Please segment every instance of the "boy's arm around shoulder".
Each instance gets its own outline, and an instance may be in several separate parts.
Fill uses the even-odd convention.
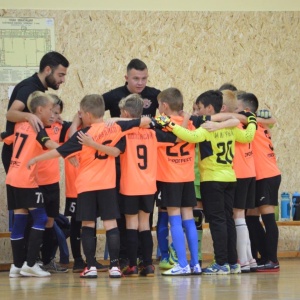
[[[77,137],[80,144],[85,145],[89,147],[91,147],[100,152],[102,152],[108,155],[116,157],[119,156],[120,152],[120,151],[117,147],[113,147],[108,145],[101,144],[94,141],[92,137],[87,134],[82,132],[83,131],[79,131]]]
[[[30,169],[30,167],[40,161],[48,160],[51,159],[60,157],[60,156],[59,152],[55,149],[53,149],[51,150],[33,158],[29,160],[27,164],[27,168]]]
[[[235,137],[237,142],[244,143],[250,143],[254,138],[256,131],[257,127],[257,123],[256,118],[252,113],[247,119],[248,124],[246,129],[244,130],[238,128],[234,128],[235,132]]]

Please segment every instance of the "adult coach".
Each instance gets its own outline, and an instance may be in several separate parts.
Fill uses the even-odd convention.
[[[6,131],[13,133],[14,131],[15,123],[27,121],[39,132],[39,123],[43,128],[43,125],[39,119],[33,114],[28,111],[27,102],[28,97],[32,92],[37,91],[45,92],[49,88],[56,90],[58,90],[60,86],[65,80],[65,78],[69,64],[68,60],[61,54],[54,51],[52,51],[45,54],[40,61],[39,72],[17,84],[13,91],[8,104],[8,110],[6,116],[7,120],[6,125]],[[6,174],[9,167],[12,154],[12,145],[8,145],[4,144],[2,150],[2,160]]]
[[[148,74],[148,70],[147,66],[144,62],[136,58],[131,60],[127,66],[127,72],[125,76],[126,83],[122,86],[116,88],[108,92],[103,94],[105,105],[105,110],[109,110],[111,117],[120,117],[120,110],[118,105],[121,99],[125,98],[130,94],[136,93],[140,95],[144,101],[143,112],[144,116],[154,117],[156,113],[158,106],[157,96],[160,92],[160,90],[147,86]]]

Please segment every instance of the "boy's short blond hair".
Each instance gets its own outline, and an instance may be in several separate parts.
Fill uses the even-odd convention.
[[[104,116],[105,110],[105,104],[102,95],[96,94],[85,95],[84,97],[81,101],[80,103],[80,107],[84,112],[88,112],[92,115],[97,118],[100,118]]]
[[[178,112],[183,109],[183,96],[180,90],[176,88],[172,87],[167,89],[166,89],[159,93],[157,97],[159,101],[163,103],[167,103],[169,107],[172,111],[176,111]]]
[[[228,113],[229,112],[235,112],[235,111],[237,107],[237,99],[236,92],[234,92],[230,90],[222,90],[223,98],[223,105],[226,105]]]
[[[48,105],[49,102],[54,103],[54,99],[48,94],[44,93],[40,91],[35,91],[29,95],[27,102],[27,106],[30,112],[34,114],[36,113],[38,107],[40,106],[44,107],[44,106]]]
[[[144,102],[140,95],[133,93],[135,94],[131,94],[124,98],[119,102],[119,106],[120,110],[124,110],[128,112],[132,118],[137,118],[141,117],[143,110]]]

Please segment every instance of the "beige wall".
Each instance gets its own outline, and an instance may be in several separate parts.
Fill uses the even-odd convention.
[[[299,81],[300,74],[299,47],[300,28],[299,24],[300,12],[215,12],[121,11],[18,10],[10,9],[0,10],[0,17],[47,17],[55,19],[56,50],[63,53],[71,62],[66,83],[58,92],[66,104],[65,119],[69,120],[76,111],[80,100],[87,93],[102,93],[124,83],[125,68],[130,58],[137,57],[145,61],[150,71],[149,85],[162,89],[173,86],[180,88],[185,96],[185,108],[190,111],[193,100],[202,92],[208,89],[217,88],[224,82],[231,81],[241,89],[255,93],[258,97],[262,108],[270,108],[278,122],[273,131],[273,140],[278,159],[278,163],[283,175],[281,190],[292,192],[300,190],[298,146],[300,142],[298,114],[300,109],[298,93],[300,88]],[[7,231],[7,218],[5,188],[5,174],[1,164],[0,169],[0,232]],[[0,128],[4,129],[8,85],[0,85]]]
[[[188,0],[183,1],[179,0],[146,0],[142,1],[138,0],[113,0],[88,0],[84,1],[78,0],[54,0],[50,1],[22,0],[1,0],[1,7],[5,9],[36,9],[57,10],[61,9],[74,10],[98,10],[143,11],[224,11],[296,11],[300,9],[300,5],[299,1],[291,0],[263,0],[265,1],[257,0],[225,0],[227,1],[219,0],[202,1]]]

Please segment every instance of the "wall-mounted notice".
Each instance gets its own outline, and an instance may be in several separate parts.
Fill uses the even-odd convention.
[[[0,18],[0,83],[16,83],[32,75],[33,73],[38,71],[40,59],[45,53],[55,49],[54,32],[54,20],[47,18],[43,19],[35,18],[21,18]]]

